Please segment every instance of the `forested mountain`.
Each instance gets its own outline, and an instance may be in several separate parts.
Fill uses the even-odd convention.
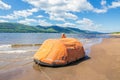
[[[81,30],[77,28],[66,27],[52,26],[39,26],[41,25],[36,26],[32,26],[16,23],[0,23],[0,33],[34,33],[32,32],[37,33],[99,33],[97,32],[89,31],[85,30]]]

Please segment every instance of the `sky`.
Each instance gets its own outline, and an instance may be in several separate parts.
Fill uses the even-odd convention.
[[[120,0],[0,0],[0,22],[6,22],[21,23],[23,24],[36,26],[37,25],[48,26],[55,25],[63,27],[71,27],[78,28],[84,30],[96,31],[103,32],[115,32],[119,31],[120,33]]]

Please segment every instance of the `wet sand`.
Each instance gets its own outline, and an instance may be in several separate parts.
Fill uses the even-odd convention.
[[[5,69],[0,72],[0,80],[120,80],[120,38],[110,38],[108,39],[104,39],[102,43],[92,46],[90,55],[89,56],[87,59],[81,60],[67,66],[54,68],[50,67],[45,67],[34,64],[34,62],[30,62],[30,64],[28,60],[28,64],[21,65],[9,70],[9,66],[8,68],[3,68]]]

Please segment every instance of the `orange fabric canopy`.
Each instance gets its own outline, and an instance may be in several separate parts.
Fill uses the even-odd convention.
[[[84,57],[85,55],[84,48],[83,50],[83,45],[77,40],[73,38],[64,38],[66,37],[59,39],[49,39],[45,41],[44,42],[40,48],[39,49],[34,56],[34,59],[41,61],[40,62],[52,65],[64,65],[73,61],[75,61],[79,59]]]

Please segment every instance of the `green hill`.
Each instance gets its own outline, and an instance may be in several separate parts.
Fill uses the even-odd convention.
[[[99,33],[97,32],[89,31],[85,30],[81,30],[77,28],[66,27],[52,26],[39,26],[41,25],[36,26],[32,26],[16,23],[0,23],[0,33],[34,33],[32,32],[37,33]]]
[[[112,32],[112,34],[120,34],[120,32]]]
[[[0,32],[18,32],[22,33],[29,32],[38,32],[40,30],[34,27],[22,24],[16,23],[0,23]]]

